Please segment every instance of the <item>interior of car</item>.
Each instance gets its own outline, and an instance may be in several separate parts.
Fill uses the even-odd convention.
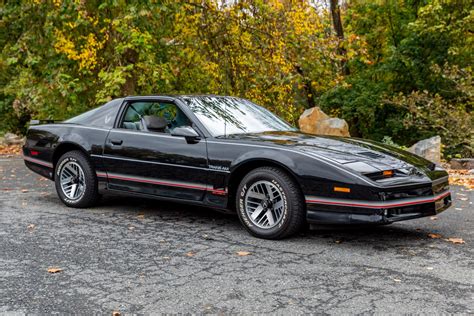
[[[191,126],[191,122],[178,106],[172,103],[158,102],[133,102],[128,105],[127,109],[122,122],[121,127],[127,129],[161,133],[171,133],[172,130],[177,127]]]

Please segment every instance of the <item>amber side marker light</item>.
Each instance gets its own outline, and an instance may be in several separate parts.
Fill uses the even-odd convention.
[[[351,192],[350,188],[340,187],[334,187],[334,191],[336,192],[340,192],[349,193]]]
[[[393,170],[385,170],[387,171],[383,171],[383,176],[389,177],[394,175],[392,174],[394,173]]]

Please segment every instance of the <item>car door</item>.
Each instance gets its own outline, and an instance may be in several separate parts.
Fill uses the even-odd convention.
[[[111,130],[105,143],[103,157],[107,172],[108,184],[108,189],[142,193],[165,197],[192,200],[202,200],[207,188],[207,180],[208,164],[205,138],[190,140],[184,137],[172,136],[171,132],[177,127],[193,126],[193,122],[188,118],[177,104],[168,100],[153,99],[135,100],[126,103],[115,128]]]

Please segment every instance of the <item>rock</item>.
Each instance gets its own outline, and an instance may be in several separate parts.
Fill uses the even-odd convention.
[[[435,163],[441,163],[441,136],[435,136],[430,138],[422,140],[416,143],[407,150],[426,159]]]
[[[299,126],[301,131],[306,133],[323,135],[344,136],[350,137],[348,124],[345,120],[337,118],[331,118],[326,114],[318,107],[314,107],[309,109],[305,110],[299,119]]]
[[[24,141],[25,140],[21,137],[12,133],[8,132],[6,134],[5,132],[3,143],[6,145],[15,145],[22,144]]]
[[[345,120],[337,118],[328,118],[328,119],[320,121],[318,125],[318,134],[329,135],[350,137],[349,128],[347,123]]]
[[[474,169],[474,158],[467,158],[459,159],[455,158],[450,160],[450,168],[453,169],[464,169],[469,170]]]

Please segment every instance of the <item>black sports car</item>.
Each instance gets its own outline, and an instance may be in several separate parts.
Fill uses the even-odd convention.
[[[61,123],[38,125],[29,128],[23,152],[26,166],[35,172],[55,181],[57,193],[64,204],[73,207],[90,207],[105,193],[131,194],[142,197],[183,202],[237,212],[242,223],[250,233],[261,238],[278,239],[294,234],[306,223],[350,224],[355,223],[383,224],[437,214],[451,205],[447,172],[436,165],[420,157],[393,147],[364,139],[308,135],[298,131],[267,110],[244,99],[218,96],[137,96],[118,99]]]

